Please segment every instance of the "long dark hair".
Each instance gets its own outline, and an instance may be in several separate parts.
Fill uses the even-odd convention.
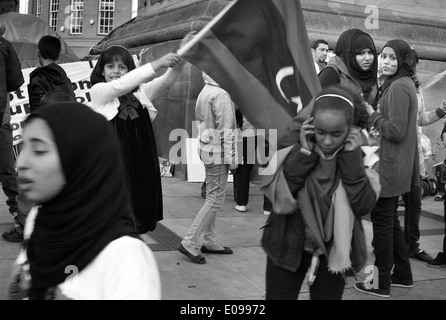
[[[104,50],[101,54],[91,74],[90,79],[91,85],[95,85],[97,83],[102,82],[106,82],[106,81],[103,75],[104,68],[106,64],[117,60],[122,59],[123,63],[128,67],[128,72],[136,68],[136,66],[132,57],[128,50],[122,46],[114,45]]]

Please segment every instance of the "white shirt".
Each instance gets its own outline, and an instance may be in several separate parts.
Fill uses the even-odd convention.
[[[153,253],[150,249],[147,244],[140,240],[129,236],[124,236],[109,243],[87,267],[77,274],[75,266],[67,266],[66,271],[67,275],[67,279],[58,286],[59,291],[68,299],[83,300],[161,300],[161,282],[158,267]],[[34,226],[35,218],[38,212],[38,207],[33,207],[30,211],[27,218],[24,231],[24,238],[27,239],[31,236]],[[26,262],[26,252],[21,250],[15,264],[20,264]]]
[[[159,273],[156,261],[154,256],[147,244],[138,239],[127,236],[124,236],[109,243],[101,252],[87,267],[77,274],[67,272],[67,280],[59,286],[61,293],[69,299],[82,300],[161,300],[161,285]]]
[[[95,111],[105,116],[109,122],[118,114],[118,109],[120,105],[118,97],[131,92],[134,88],[138,88],[134,95],[141,103],[144,108],[146,108],[153,122],[158,112],[151,101],[159,96],[168,89],[176,80],[182,69],[181,67],[169,68],[162,76],[158,77],[151,64],[147,63],[129,72],[120,78],[107,82],[101,82],[94,85],[91,89],[91,102],[87,104]]]
[[[320,68],[317,62],[314,61],[315,68],[316,70],[316,74],[319,74],[320,70]]]

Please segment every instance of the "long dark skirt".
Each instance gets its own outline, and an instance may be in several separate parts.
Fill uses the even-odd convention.
[[[140,106],[137,110],[139,117],[132,120],[128,118],[125,120],[117,116],[111,120],[121,144],[125,168],[129,187],[132,210],[138,232],[143,233],[154,230],[156,226],[156,222],[163,219],[162,186],[157,148],[152,125],[148,112]]]

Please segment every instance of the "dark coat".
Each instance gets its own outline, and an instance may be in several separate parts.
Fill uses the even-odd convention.
[[[379,112],[372,113],[369,121],[380,133],[382,137],[379,150],[380,164],[380,180],[382,188],[380,197],[395,197],[410,191],[413,186],[419,186],[420,177],[418,147],[417,115],[418,107],[418,101],[414,83],[412,79],[408,77],[403,77],[394,81],[384,93],[379,101]]]
[[[0,115],[1,125],[9,121],[11,117],[10,116],[8,93],[17,90],[24,82],[24,78],[21,69],[21,63],[11,43],[2,37],[0,37],[0,74],[1,78],[0,83]]]
[[[30,81],[28,85],[28,90],[30,107],[31,113],[35,112],[40,106],[40,102],[43,95],[48,92],[57,91],[61,91],[66,92],[72,96],[75,101],[75,94],[71,82],[63,68],[55,63],[53,63],[43,67],[37,67],[30,75]]]

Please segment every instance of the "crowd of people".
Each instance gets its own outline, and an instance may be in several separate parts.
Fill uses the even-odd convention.
[[[31,112],[24,124],[23,143],[14,169],[8,95],[23,84],[18,58],[5,39],[0,36],[0,58],[5,80],[2,84],[0,112],[2,119],[0,142],[0,177],[10,211],[15,221],[15,227],[2,235],[4,240],[23,243],[13,267],[13,276],[9,290],[11,299],[161,299],[161,286],[158,265],[152,252],[140,235],[154,230],[163,217],[163,196],[156,139],[152,125],[158,112],[153,102],[176,82],[186,63],[185,59],[173,52],[137,67],[128,49],[119,45],[110,46],[102,52],[91,74],[91,102],[87,105],[76,102],[70,79],[56,62],[61,51],[58,37],[46,36],[39,41],[38,55],[41,66],[31,73],[28,88]],[[334,57],[327,59],[329,43],[321,38],[310,45],[322,91],[315,96],[309,118],[300,123],[300,138],[286,150],[272,183],[265,186],[263,207],[267,220],[262,232],[261,244],[266,254],[266,299],[297,299],[305,279],[310,287],[310,299],[342,299],[347,277],[360,272],[366,263],[368,255],[361,218],[370,213],[373,230],[374,265],[378,273],[374,283],[358,282],[354,287],[360,292],[388,298],[392,286],[408,288],[414,286],[410,257],[426,262],[429,267],[446,267],[446,236],[441,251],[433,258],[419,247],[421,202],[420,180],[427,174],[419,145],[421,128],[440,120],[446,115],[445,104],[427,113],[416,73],[418,54],[406,41],[398,39],[388,41],[379,53],[371,36],[360,29],[351,29],[342,33],[334,47]],[[225,200],[228,176],[233,173],[235,209],[242,213],[247,211],[251,174],[255,160],[249,146],[257,146],[257,131],[243,115],[237,122],[237,107],[229,94],[207,74],[202,72],[204,86],[197,98],[195,116],[198,123],[199,156],[205,167],[204,203],[178,246],[178,251],[195,264],[206,264],[206,258],[200,254],[234,254],[233,250],[217,241],[216,221],[218,212]],[[379,161],[372,164],[364,163],[364,148],[377,145]],[[405,200],[404,232],[398,217],[399,197]],[[188,32],[180,42],[181,48],[194,37],[195,32]],[[67,280],[66,267],[75,267],[75,275]],[[446,124],[440,135],[446,142]],[[242,132],[239,143],[236,138],[237,128]],[[281,201],[270,195],[280,193]]]

